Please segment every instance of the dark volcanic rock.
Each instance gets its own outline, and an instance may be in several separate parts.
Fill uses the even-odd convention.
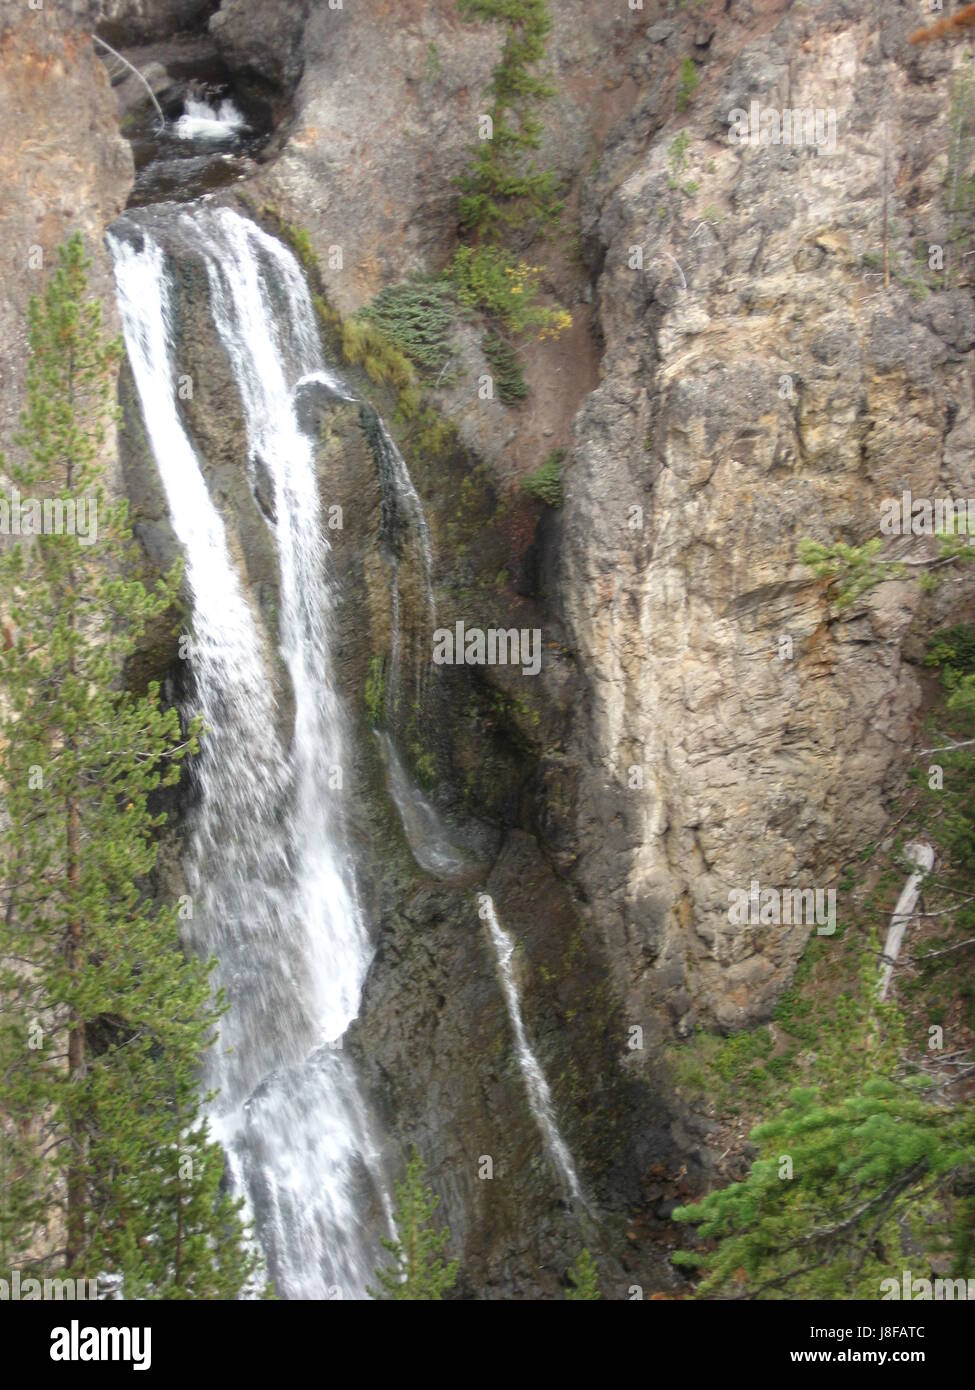
[[[219,0],[89,0],[89,19],[100,35],[115,46],[149,42],[200,29],[219,4]]]
[[[304,25],[310,6],[310,0],[280,0],[272,5],[263,0],[222,0],[219,10],[210,20],[209,28],[220,52],[230,67],[238,71],[249,71],[286,90],[295,86],[302,72],[302,40]]]

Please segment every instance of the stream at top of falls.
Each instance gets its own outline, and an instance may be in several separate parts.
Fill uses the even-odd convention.
[[[307,285],[287,248],[229,208],[195,204],[126,213],[109,233],[124,335],[148,436],[184,555],[193,609],[192,671],[195,689],[187,713],[202,713],[208,730],[193,768],[199,801],[192,812],[185,866],[193,907],[187,942],[202,954],[216,956],[215,980],[231,1003],[207,1060],[206,1083],[218,1092],[210,1112],[211,1126],[225,1148],[234,1186],[244,1198],[277,1290],[283,1297],[361,1297],[374,1268],[388,1200],[378,1141],[341,1042],[357,1011],[373,949],[349,861],[341,804],[328,778],[346,757],[344,719],[328,661],[331,599],[327,540],[320,520],[312,441],[298,425],[293,388],[304,378],[325,379],[338,393],[347,394],[323,359]],[[178,407],[169,239],[202,260],[207,272],[212,320],[228,356],[244,412],[249,452],[260,456],[274,487],[274,533],[280,574],[280,650],[295,692],[294,735],[287,749],[277,735],[267,642],[230,554],[225,530]]]

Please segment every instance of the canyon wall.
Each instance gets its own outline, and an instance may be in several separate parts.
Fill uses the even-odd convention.
[[[651,1014],[684,1033],[698,1020],[732,1029],[766,1016],[795,969],[809,926],[741,929],[728,921],[729,892],[758,883],[780,889],[835,886],[842,863],[885,829],[891,797],[904,775],[922,701],[921,633],[963,610],[971,590],[953,579],[923,599],[916,581],[888,584],[841,618],[797,552],[799,540],[862,542],[877,534],[884,496],[972,493],[971,266],[945,191],[959,119],[952,93],[958,47],[911,47],[915,5],[816,4],[735,3],[688,12],[559,4],[546,67],[557,92],[547,107],[545,156],[568,182],[568,209],[547,258],[549,285],[571,309],[584,334],[525,353],[535,398],[518,413],[476,401],[477,352],[465,358],[468,376],[439,402],[502,480],[528,472],[554,443],[570,445],[564,513],[545,538],[554,566],[550,620],[560,615],[584,693],[568,737],[539,750],[539,831],[547,852],[571,878],[635,1021]],[[453,244],[451,179],[463,164],[498,39],[489,27],[458,22],[453,4],[391,8],[377,0],[309,18],[293,126],[281,155],[257,181],[262,194],[308,228],[331,296],[347,310],[416,269],[440,269]],[[728,114],[757,100],[765,109],[814,108],[833,121],[834,149],[731,143]],[[681,111],[680,64],[691,61],[698,82]],[[946,247],[947,270],[928,268],[930,245]],[[590,342],[598,346],[598,383],[584,359]],[[885,203],[889,285],[881,271]],[[385,61],[395,22],[397,62]]]
[[[699,1017],[734,1028],[768,1016],[803,951],[809,926],[741,928],[728,922],[730,889],[835,887],[841,866],[886,831],[892,794],[903,782],[922,700],[921,636],[971,603],[972,587],[951,576],[934,596],[923,597],[915,579],[885,585],[839,617],[796,550],[801,539],[859,544],[879,534],[882,500],[908,489],[922,497],[973,495],[972,348],[975,338],[970,269],[944,198],[953,140],[952,50],[910,48],[914,6],[793,6],[751,37],[719,24],[691,110],[662,121],[651,99],[618,128],[583,196],[583,227],[605,343],[601,384],[578,414],[567,481],[561,598],[588,677],[589,704],[575,736],[581,765],[577,870],[636,1009],[656,998],[682,1032]],[[764,108],[823,108],[835,117],[835,148],[730,144],[728,114],[757,100]],[[912,561],[932,553],[930,544],[897,539],[886,553]],[[934,245],[945,249],[946,269],[928,267]]]
[[[456,324],[457,377],[429,397],[457,433],[432,445],[407,425],[396,430],[430,519],[440,620],[542,627],[545,658],[536,682],[499,669],[446,674],[410,757],[435,768],[443,813],[477,845],[483,877],[456,888],[433,884],[415,869],[389,802],[362,700],[370,661],[389,644],[388,577],[377,552],[382,500],[366,421],[345,405],[320,420],[323,500],[343,498],[350,523],[335,551],[342,570],[339,658],[343,691],[358,713],[361,844],[374,865],[378,953],[353,1041],[376,1103],[398,1135],[424,1150],[472,1285],[504,1294],[553,1289],[586,1230],[568,1221],[537,1147],[473,890],[487,885],[519,941],[526,1014],[569,1138],[617,1238],[630,1211],[666,1218],[683,1155],[707,1166],[706,1132],[670,1101],[658,1043],[701,1024],[735,1030],[767,1016],[792,977],[810,927],[739,928],[727,919],[732,889],[834,887],[843,864],[885,831],[910,760],[924,700],[924,634],[971,607],[972,583],[952,576],[928,594],[912,579],[886,584],[842,615],[796,552],[802,538],[860,544],[878,533],[882,499],[897,494],[975,496],[971,370],[975,333],[968,237],[946,199],[951,170],[967,159],[968,121],[951,76],[962,49],[908,45],[919,11],[910,3],[730,3],[686,9],[558,3],[546,67],[554,85],[541,157],[565,178],[567,209],[543,261],[545,287],[573,312],[571,332],[522,349],[531,398],[515,410],[477,396],[484,361],[477,324]],[[329,304],[345,315],[416,270],[440,271],[456,244],[456,176],[466,163],[500,38],[490,26],[459,20],[453,1],[191,5],[107,0],[82,16],[131,46],[204,30],[231,72],[267,83],[280,97],[276,135],[241,190],[260,217],[306,229]],[[132,171],[106,78],[67,5],[22,18],[0,32],[4,270],[0,317],[0,410],[9,425],[22,383],[27,251],[81,226],[96,256],[95,288],[108,289],[99,237],[126,197]],[[183,344],[199,389],[188,412],[263,616],[273,626],[274,584],[256,498],[239,469],[240,429],[217,348],[193,330],[194,271],[185,270]],[[729,112],[752,105],[833,112],[836,148],[730,143]],[[173,553],[164,510],[124,377],[126,482],[146,546],[158,564]],[[565,447],[565,507],[548,512],[517,489],[553,447]],[[665,1278],[640,1228],[625,1275]],[[521,1186],[486,1188],[473,1174],[484,1151]],[[912,562],[930,552],[904,540],[888,552]],[[644,1048],[627,1047],[631,1027],[646,1031]],[[396,402],[372,392],[389,420]]]

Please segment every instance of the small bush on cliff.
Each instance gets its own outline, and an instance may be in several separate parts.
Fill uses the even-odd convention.
[[[484,337],[482,346],[485,356],[493,370],[499,397],[505,405],[512,405],[525,398],[530,393],[515,348],[497,333],[489,331]]]
[[[561,507],[563,500],[562,467],[565,456],[565,449],[554,449],[547,457],[538,470],[524,478],[521,485],[524,492],[542,501],[552,507]]]
[[[403,1181],[396,1183],[396,1204],[394,1219],[397,1235],[395,1239],[383,1238],[382,1245],[394,1257],[391,1266],[375,1271],[381,1290],[367,1290],[374,1299],[406,1301],[439,1301],[456,1283],[458,1265],[456,1261],[445,1262],[442,1256],[450,1234],[447,1227],[436,1230],[432,1223],[439,1201],[424,1181],[426,1167],[414,1146]]]
[[[588,1249],[583,1249],[568,1272],[569,1287],[565,1297],[571,1301],[594,1301],[600,1299],[597,1267]]]
[[[541,338],[556,337],[572,323],[567,311],[540,303],[539,267],[515,259],[502,249],[485,245],[475,247],[463,246],[458,248],[448,273],[461,305],[495,315],[511,333],[520,334],[530,330],[536,331]]]
[[[419,276],[400,284],[383,289],[362,314],[362,318],[378,326],[397,347],[419,367],[434,372],[440,372],[451,357],[448,335],[455,315],[450,286],[443,279]]]
[[[681,130],[675,137],[668,148],[668,162],[671,172],[669,182],[671,187],[677,188],[680,178],[687,168],[688,164],[688,151],[690,143],[690,138],[686,130]]]
[[[926,559],[912,560],[910,568],[903,561],[883,558],[884,539],[877,535],[857,547],[841,542],[826,544],[805,539],[799,541],[798,558],[819,577],[828,581],[837,610],[841,611],[885,581],[910,578],[912,567],[922,580],[934,582],[935,576],[924,572],[939,570],[948,565],[975,562],[975,537],[969,535],[966,522],[951,517],[943,531],[937,533],[938,553]]]
[[[677,106],[679,111],[684,112],[690,105],[694,94],[699,84],[700,78],[692,58],[688,56],[682,60],[677,94]]]

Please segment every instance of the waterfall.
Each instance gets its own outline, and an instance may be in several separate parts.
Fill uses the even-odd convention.
[[[189,140],[226,141],[235,139],[239,133],[247,128],[244,117],[230,99],[223,99],[217,108],[203,100],[187,98],[184,104],[184,113],[176,122],[175,133],[178,138]]]
[[[467,866],[467,859],[461,850],[453,844],[436,809],[410,779],[390,735],[381,731],[376,736],[387,773],[388,790],[399,814],[404,833],[415,860],[425,871],[439,878],[450,878],[463,872]]]
[[[281,244],[229,209],[196,205],[125,214],[109,234],[125,340],[149,438],[184,555],[193,608],[192,672],[196,686],[188,713],[202,712],[209,730],[193,769],[198,790],[185,866],[194,909],[187,940],[194,949],[218,959],[215,981],[232,1005],[207,1060],[207,1084],[218,1090],[209,1118],[226,1151],[233,1189],[244,1196],[279,1295],[286,1297],[362,1297],[378,1253],[362,1213],[389,1211],[376,1140],[341,1040],[356,1014],[372,948],[349,863],[341,810],[344,722],[328,665],[331,593],[327,577],[328,549],[320,519],[312,443],[298,425],[293,389],[303,380],[322,380],[346,394],[323,360],[308,287],[294,257]],[[280,651],[295,693],[294,735],[286,750],[276,734],[271,652],[236,572],[221,520],[179,413],[167,249],[170,242],[205,265],[214,326],[228,355],[244,411],[250,467],[259,463],[274,485],[273,529],[280,568]]]
[[[400,549],[404,532],[411,538],[413,557],[423,589],[423,617],[429,628],[422,627],[414,643],[414,668],[415,698],[418,708],[422,705],[424,676],[430,669],[430,651],[426,648],[436,627],[432,553],[429,530],[421,500],[412,481],[405,461],[382,420],[376,416],[373,443],[383,494],[383,531],[392,566],[391,595],[391,641],[390,672],[387,686],[386,715],[395,724],[402,687],[400,572]]]
[[[524,1080],[531,1110],[552,1160],[569,1194],[585,1207],[585,1202],[570,1152],[557,1127],[549,1086],[541,1067],[527,1040],[522,1015],[518,989],[512,966],[515,943],[499,922],[492,898],[485,894],[480,897],[493,947],[497,958],[501,985],[515,1037],[517,1058]]]

